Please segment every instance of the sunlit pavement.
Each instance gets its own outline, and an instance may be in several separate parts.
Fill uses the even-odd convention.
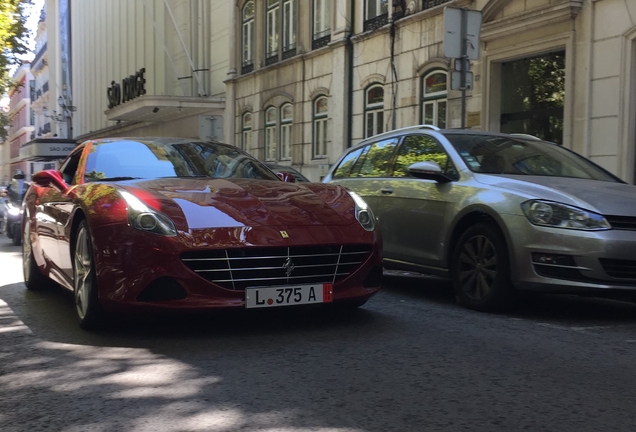
[[[77,328],[70,294],[61,289],[28,293],[22,284],[20,250],[3,238],[0,242],[0,431],[369,431],[636,431],[636,306],[629,303],[555,296],[529,299],[520,309],[505,315],[476,314],[456,306],[446,284],[426,277],[388,277],[385,290],[360,310],[348,315],[313,309],[294,309],[168,317],[120,319],[105,331],[90,334]]]

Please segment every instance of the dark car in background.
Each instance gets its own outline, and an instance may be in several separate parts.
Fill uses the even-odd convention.
[[[529,290],[636,298],[636,187],[626,183],[591,161],[557,144],[541,141],[535,137],[463,130],[440,130],[431,126],[417,126],[385,133],[368,139],[348,150],[332,168],[323,181],[341,185],[359,194],[368,204],[377,218],[384,242],[384,268],[420,272],[449,277],[453,281],[457,297],[464,306],[479,310],[496,310],[509,306],[518,290]]]
[[[12,240],[13,244],[17,246],[21,244],[22,201],[30,184],[25,181],[25,175],[19,170],[14,176],[11,184],[7,186],[2,195],[4,196],[0,200],[0,204],[2,208],[2,232]]]

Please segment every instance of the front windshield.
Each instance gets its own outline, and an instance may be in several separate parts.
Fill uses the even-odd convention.
[[[187,177],[238,178],[279,180],[277,176],[255,159],[244,152],[228,145],[195,141],[155,140],[150,141],[122,140],[120,141],[105,141],[93,143],[86,164],[85,181],[92,181],[141,178],[146,179],[172,177]]]
[[[445,134],[446,137],[456,149],[471,171],[479,173],[492,174],[525,175],[575,178],[617,182],[618,179],[586,159],[557,145],[539,141],[493,135],[461,134]]]

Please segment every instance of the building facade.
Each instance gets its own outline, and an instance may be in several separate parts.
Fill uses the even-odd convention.
[[[10,145],[9,140],[5,138],[0,140],[0,186],[5,186],[10,183],[11,175],[11,168]],[[3,115],[8,116],[9,110],[9,100],[8,95],[0,99],[0,109]],[[8,135],[9,126],[6,126],[6,131]]]
[[[219,140],[223,138],[223,119],[225,104],[225,79],[228,68],[230,4],[224,0],[70,0],[71,56],[71,84],[73,99],[73,133],[77,141],[108,136],[177,136]]]
[[[38,170],[38,167],[32,165],[20,157],[20,149],[30,141],[35,122],[31,108],[30,90],[34,85],[34,80],[30,70],[31,64],[26,62],[17,69],[13,76],[13,84],[9,90],[9,110],[8,114],[9,120],[9,127],[7,141],[9,146],[10,176],[18,169],[22,170],[26,175],[28,179],[32,173]]]
[[[41,12],[37,30],[35,36],[35,56],[32,62],[31,71],[34,77],[33,84],[30,88],[31,109],[34,120],[34,125],[35,129],[29,139],[42,138],[49,138],[58,132],[53,130],[51,116],[52,112],[49,107],[50,93],[49,71],[48,45],[48,35],[46,29],[46,4]]]
[[[235,0],[231,18],[234,23],[227,90],[226,138],[259,157],[295,166],[312,180],[318,180],[344,149],[373,134],[422,122],[448,128],[461,128],[461,93],[450,88],[453,65],[443,54],[444,7],[466,7],[482,11],[480,58],[472,63],[474,78],[472,89],[468,91],[466,125],[473,129],[532,134],[558,143],[579,152],[629,182],[634,182],[636,159],[636,53],[636,2],[620,0],[424,0],[402,1],[374,0]]]

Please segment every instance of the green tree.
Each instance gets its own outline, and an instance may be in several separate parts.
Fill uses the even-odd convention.
[[[0,43],[2,48],[2,52],[0,56],[0,94],[4,94],[13,84],[11,80],[11,70],[12,66],[21,64],[20,56],[25,54],[29,51],[26,44],[29,33],[25,25],[27,17],[26,8],[32,4],[32,0],[0,0]],[[0,126],[8,125],[8,120],[5,113],[0,111]],[[0,138],[6,138],[7,132],[4,127],[0,127]]]

